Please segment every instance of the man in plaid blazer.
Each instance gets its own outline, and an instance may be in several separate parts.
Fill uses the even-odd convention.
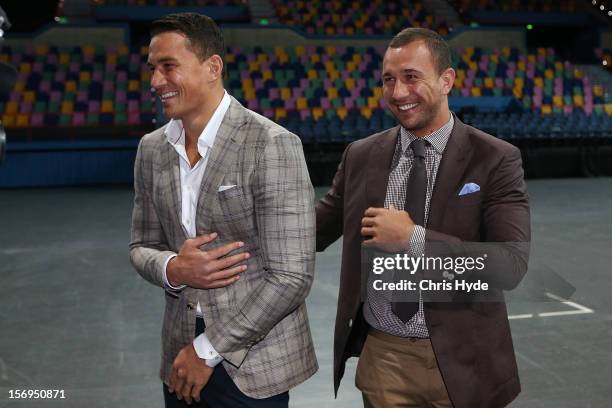
[[[315,374],[317,367],[304,300],[310,289],[314,272],[315,232],[314,197],[299,138],[272,122],[244,107],[224,91],[222,81],[224,45],[220,30],[210,18],[199,14],[182,13],[167,16],[153,23],[148,63],[152,71],[151,84],[162,100],[165,115],[173,118],[167,125],[143,137],[139,146],[135,166],[135,193],[130,250],[131,261],[137,271],[148,281],[165,289],[166,305],[162,333],[162,361],[160,375],[164,385],[164,399],[168,407],[194,403],[209,407],[288,407],[288,390]]]

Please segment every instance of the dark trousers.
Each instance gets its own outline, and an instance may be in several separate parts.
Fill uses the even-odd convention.
[[[264,399],[257,399],[249,397],[241,392],[227,373],[222,364],[216,366],[208,383],[203,389],[200,395],[200,402],[193,401],[191,405],[187,405],[183,400],[178,400],[175,393],[169,393],[167,386],[163,384],[164,399],[166,408],[184,408],[188,407],[221,408],[287,408],[289,400],[289,393],[287,392]]]
[[[287,408],[289,400],[289,393],[287,392],[263,399],[258,399],[252,398],[242,393],[235,384],[224,368],[221,362],[215,368],[210,380],[201,392],[199,403],[194,400],[191,405],[187,405],[183,400],[178,400],[175,393],[170,393],[167,386],[163,384],[164,399],[166,408],[183,408],[187,407],[210,408]],[[197,318],[195,334],[196,336],[204,332],[205,326],[202,318]]]

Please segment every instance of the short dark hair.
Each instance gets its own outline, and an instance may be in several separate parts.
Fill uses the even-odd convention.
[[[388,46],[390,48],[400,48],[415,41],[423,41],[429,50],[434,62],[434,65],[440,75],[441,73],[452,66],[452,52],[447,42],[436,32],[428,29],[416,27],[410,27],[399,32],[391,41]]]
[[[217,53],[224,61],[225,51],[225,46],[223,36],[220,29],[213,19],[205,15],[196,13],[173,13],[165,16],[153,21],[150,30],[151,37],[166,32],[178,32],[184,34],[187,40],[187,47],[202,61]]]

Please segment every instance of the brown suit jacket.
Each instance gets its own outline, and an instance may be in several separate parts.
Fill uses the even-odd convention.
[[[457,117],[441,161],[431,201],[426,236],[427,244],[435,241],[455,245],[465,242],[522,242],[527,244],[515,249],[501,249],[496,256],[503,259],[504,269],[490,283],[501,302],[426,302],[424,310],[432,344],[450,397],[456,408],[504,407],[521,392],[505,303],[501,291],[516,287],[527,270],[530,223],[528,198],[524,181],[520,151],[509,144],[463,123]],[[367,325],[362,315],[361,241],[360,222],[367,207],[382,207],[399,129],[395,127],[350,144],[345,151],[329,192],[317,203],[317,250],[321,251],[343,235],[342,265],[334,342],[334,384],[336,392],[344,372],[346,360],[352,356],[359,356],[367,333]],[[479,192],[461,196],[457,195],[464,185],[470,182],[476,183],[482,188]]]

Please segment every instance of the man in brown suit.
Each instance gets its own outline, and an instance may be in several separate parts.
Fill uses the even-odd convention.
[[[463,123],[449,110],[447,95],[452,89],[455,76],[447,43],[434,32],[416,27],[401,31],[391,42],[383,59],[383,94],[388,107],[401,125],[350,144],[345,151],[329,192],[317,205],[317,250],[321,251],[343,235],[342,265],[334,344],[334,385],[337,392],[348,357],[360,356],[356,378],[357,387],[362,391],[365,407],[503,407],[521,392],[505,303],[501,291],[515,288],[526,273],[530,235],[529,206],[519,149]],[[494,273],[472,275],[490,284],[489,296],[499,301],[484,301],[478,297],[447,302],[432,302],[419,291],[418,303],[392,303],[365,286],[361,268],[363,246],[412,251],[443,245],[461,248],[469,242],[504,243],[523,243],[500,248],[495,252],[496,264],[504,267]]]

